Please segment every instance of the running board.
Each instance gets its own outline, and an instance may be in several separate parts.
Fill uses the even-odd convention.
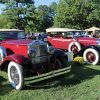
[[[36,76],[31,77],[27,78],[25,78],[25,82],[26,81],[25,83],[28,83],[28,84],[37,82],[48,79],[54,77],[64,74],[70,72],[71,66],[67,67],[57,70],[54,70],[50,72]]]

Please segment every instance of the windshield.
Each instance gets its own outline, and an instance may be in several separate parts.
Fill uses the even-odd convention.
[[[55,37],[62,37],[63,36],[64,38],[68,38],[71,37],[69,38],[78,37],[87,37],[88,36],[87,32],[83,31],[69,31],[67,32],[56,32],[52,35]]]
[[[81,37],[79,36],[85,37],[89,35],[84,31],[71,31],[69,32],[65,32],[62,34],[66,37]]]
[[[85,37],[83,36],[88,36],[88,33],[84,31],[79,31],[71,33],[74,35],[72,36],[77,36],[77,37],[81,36]]]
[[[18,39],[25,39],[26,37],[24,32],[18,32]]]
[[[19,32],[0,32],[0,40],[11,39],[25,39],[25,33],[23,32],[17,31]]]

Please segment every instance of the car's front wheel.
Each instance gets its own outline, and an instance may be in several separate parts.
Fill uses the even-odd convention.
[[[99,60],[99,54],[97,50],[90,48],[88,49],[86,49],[83,54],[84,61],[88,64],[90,64],[94,65],[98,64]]]
[[[23,74],[22,65],[20,65],[14,62],[10,62],[8,66],[8,77],[9,81],[13,87],[17,90],[18,90],[22,89],[24,81]]]
[[[56,58],[53,64],[53,68],[54,70],[58,70],[58,69],[62,68],[62,65],[60,60]]]
[[[54,69],[58,69],[63,68],[68,66],[68,58],[64,57],[59,57],[61,58],[56,58],[53,64],[54,64],[54,67],[53,65]]]

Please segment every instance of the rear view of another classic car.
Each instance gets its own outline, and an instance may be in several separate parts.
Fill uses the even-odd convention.
[[[36,82],[50,78],[66,73],[70,71],[71,66],[68,65],[68,61],[74,60],[73,59],[73,53],[71,52],[66,53],[61,50],[53,48],[52,46],[48,46],[47,43],[40,40],[28,40],[24,39],[26,40],[12,40],[4,42],[1,45],[0,52],[2,60],[0,61],[1,63],[1,67],[0,67],[2,70],[6,70],[8,73],[8,77],[9,81],[13,87],[17,90],[19,90],[23,88],[24,86],[25,79],[29,77],[33,77],[34,82]],[[21,42],[22,41],[24,42]]]

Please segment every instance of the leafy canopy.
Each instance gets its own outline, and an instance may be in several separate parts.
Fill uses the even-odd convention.
[[[60,1],[57,8],[57,15],[54,20],[54,25],[57,26],[62,27],[66,27],[75,28],[82,29],[93,26],[93,25],[96,26],[100,26],[100,8],[99,4],[100,6],[100,1],[98,0],[60,0]]]

